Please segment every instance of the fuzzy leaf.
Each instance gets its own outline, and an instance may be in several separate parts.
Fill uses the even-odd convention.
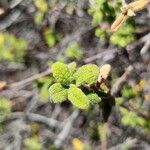
[[[77,68],[77,66],[76,62],[71,62],[73,63],[69,63],[68,65],[69,71],[70,69],[71,74],[74,74]]]
[[[78,86],[84,83],[91,84],[95,83],[97,79],[99,74],[99,70],[100,70],[98,66],[91,64],[87,64],[89,65],[85,65],[81,67],[80,67],[74,75],[76,80],[76,85]]]
[[[49,89],[49,93],[51,101],[55,103],[59,103],[62,102],[67,99],[67,89],[65,89],[60,83],[56,83],[52,85]]]
[[[95,93],[91,93],[87,95],[88,98],[91,104],[96,104],[100,102],[101,100],[101,98]]]
[[[87,109],[89,106],[89,101],[87,96],[83,93],[81,89],[80,89],[75,86],[71,86],[68,91],[68,99],[70,100],[73,105],[81,109]]]
[[[63,85],[68,85],[72,82],[70,81],[73,81],[73,77],[67,65],[63,63],[59,62],[57,62],[52,65],[52,69],[53,75],[57,82],[59,82]]]

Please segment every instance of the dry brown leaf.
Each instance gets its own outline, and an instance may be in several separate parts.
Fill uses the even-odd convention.
[[[102,81],[107,79],[109,75],[111,70],[111,66],[108,64],[103,65],[100,69],[100,73],[98,78],[98,82],[101,83]]]
[[[7,83],[4,81],[0,81],[0,90],[4,89],[6,87]]]
[[[139,1],[132,2],[127,5],[128,9],[130,9],[135,12],[143,9],[148,5],[148,1],[150,0],[137,0]]]
[[[111,29],[114,33],[116,31],[121,27],[128,17],[133,16],[135,16],[135,12],[136,12],[145,8],[148,4],[148,0],[137,0],[139,1],[132,2],[125,6],[121,7],[121,12],[120,14],[114,22],[111,27]]]
[[[128,16],[122,13],[121,13],[114,22],[111,27],[111,30],[114,32],[118,30],[123,24],[126,20]]]

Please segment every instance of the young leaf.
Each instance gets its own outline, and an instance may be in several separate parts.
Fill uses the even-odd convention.
[[[49,92],[50,98],[52,102],[57,103],[61,102],[67,99],[67,89],[65,89],[60,83],[56,83],[54,84],[49,88]]]
[[[85,65],[81,67],[80,67],[74,75],[74,76],[76,80],[76,85],[78,86],[84,83],[91,84],[95,83],[98,77],[99,72],[99,68],[98,66],[91,64],[87,64],[89,65]]]
[[[87,109],[89,106],[89,101],[87,96],[83,93],[81,89],[80,89],[75,86],[71,86],[68,91],[68,99],[70,100],[73,105],[81,109]]]
[[[71,74],[74,74],[77,68],[77,66],[76,62],[71,62],[73,63],[69,63],[68,65],[69,71],[70,69]]]
[[[52,65],[52,69],[53,75],[57,82],[59,82],[63,85],[68,85],[72,82],[70,81],[73,81],[73,77],[67,65],[63,63],[59,62],[57,62]]]
[[[108,64],[103,65],[100,69],[99,77],[98,78],[98,82],[100,83],[103,81],[101,80],[106,80],[109,75],[109,74],[111,70],[111,66]]]
[[[101,98],[95,93],[91,93],[87,95],[88,98],[91,104],[96,104],[100,102],[101,100]]]

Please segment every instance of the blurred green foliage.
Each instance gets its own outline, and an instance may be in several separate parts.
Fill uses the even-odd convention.
[[[50,28],[46,28],[44,32],[44,35],[46,42],[47,43],[49,47],[51,47],[55,46],[56,43],[61,39],[61,35],[57,33],[51,29]]]
[[[120,92],[122,92],[122,96],[128,98],[129,99],[133,98],[137,96],[139,96],[140,93],[136,91],[130,86],[127,84],[126,83],[123,87],[122,91]]]
[[[137,115],[136,112],[130,111],[125,108],[121,107],[120,108],[120,109],[122,116],[121,120],[122,124],[127,125],[134,127],[136,127],[140,126],[145,127],[150,129],[150,121],[145,119],[146,118],[143,118]]]
[[[37,83],[36,81],[36,85],[40,90],[40,101],[43,102],[47,100],[48,100],[49,96],[49,94],[48,90],[49,86],[53,83],[53,78],[50,76],[46,77],[45,77],[38,79]]]
[[[134,25],[128,24],[126,22],[125,26],[122,27],[116,32],[111,36],[110,41],[112,44],[117,45],[121,47],[124,47],[129,44],[135,40],[134,36],[134,32],[135,30],[133,26]]]
[[[66,50],[66,56],[70,58],[80,60],[83,54],[79,44],[77,42],[73,42],[71,43],[70,43]]]
[[[110,27],[112,23],[118,15],[119,12],[120,14],[120,9],[122,2],[121,0],[117,0],[114,2],[113,2],[109,0],[108,1],[104,0],[89,0],[90,2],[89,13],[92,17],[92,24],[95,28],[95,34],[100,40],[104,41],[109,39],[110,43],[114,45],[116,45],[120,47],[124,47],[130,43],[134,41],[135,37],[134,36],[135,29],[133,21],[128,21],[116,32],[111,35],[110,34]],[[110,40],[109,38],[110,36]]]
[[[48,4],[46,0],[34,0],[34,3],[37,9],[36,13],[35,14],[34,19],[36,24],[39,25],[41,24],[44,18],[45,13],[48,11]]]
[[[37,25],[40,25],[42,22],[44,18],[44,13],[40,11],[38,11],[35,13],[34,20]]]
[[[33,136],[35,137],[31,137],[24,140],[24,146],[29,150],[42,150],[42,145],[41,144],[38,136]]]
[[[112,22],[115,18],[115,9],[118,9],[121,3],[117,3],[113,4],[112,2],[108,0],[109,1],[103,0],[89,0],[90,4],[89,10],[88,11],[89,13],[92,17],[92,25],[95,27],[99,25],[102,21],[107,21]],[[121,2],[120,0],[118,1]]]
[[[7,114],[11,113],[11,108],[12,104],[11,106],[11,101],[3,97],[0,97],[0,115],[9,115]]]
[[[42,12],[47,12],[48,10],[48,4],[46,0],[34,0],[35,5],[39,11],[40,10]]]
[[[21,38],[16,38],[13,34],[5,33],[0,33],[0,60],[5,60],[19,62],[23,62],[23,57],[24,59],[25,52],[27,48],[28,44],[26,40]]]

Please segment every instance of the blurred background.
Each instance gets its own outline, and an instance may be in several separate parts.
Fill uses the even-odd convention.
[[[145,150],[150,149],[150,5],[141,11],[137,12],[135,17],[130,17],[120,29],[116,32],[112,33],[110,29],[112,23],[120,12],[120,8],[124,1],[120,0],[23,0],[0,0],[0,150],[54,150],[58,149],[71,150],[104,150],[107,144],[107,149],[114,150],[124,150],[128,149]],[[48,89],[54,82],[51,72],[51,64],[57,61],[61,61],[67,63],[74,61],[80,66],[85,64],[92,63],[101,67],[104,64],[109,63],[112,67],[111,75],[108,81],[111,87],[111,90],[116,92],[115,97],[116,104],[113,108],[107,124],[107,130],[102,121],[102,117],[100,107],[96,106],[87,111],[83,111],[73,108],[69,102],[64,102],[60,104],[54,104],[49,101],[49,96]],[[126,3],[132,2],[128,0]],[[107,139],[105,136],[107,132]]]

